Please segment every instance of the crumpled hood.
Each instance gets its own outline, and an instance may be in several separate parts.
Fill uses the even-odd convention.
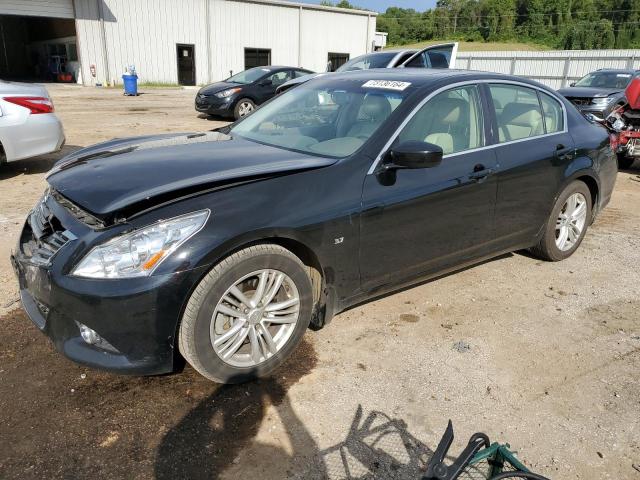
[[[102,219],[107,219],[117,212],[148,208],[158,203],[220,185],[231,180],[252,178],[327,166],[335,163],[336,159],[308,155],[268,146],[218,132],[185,134],[170,134],[114,140],[77,151],[61,159],[47,175],[47,181],[53,189],[80,207]]]
[[[587,87],[570,87],[557,90],[559,91],[557,92],[566,97],[590,98],[599,97],[606,97],[612,94],[622,93],[622,90],[618,89],[610,89]]]

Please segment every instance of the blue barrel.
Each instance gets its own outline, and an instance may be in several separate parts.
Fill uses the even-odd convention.
[[[138,75],[133,75],[123,74],[122,77],[124,84],[124,94],[130,96],[137,96],[138,94],[137,87],[137,83]]]

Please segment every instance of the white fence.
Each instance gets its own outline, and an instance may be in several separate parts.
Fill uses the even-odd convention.
[[[456,67],[462,69],[489,71],[515,75],[536,80],[555,89],[564,87],[592,71],[602,68],[640,69],[640,50],[574,50],[552,51],[508,51],[458,52]]]

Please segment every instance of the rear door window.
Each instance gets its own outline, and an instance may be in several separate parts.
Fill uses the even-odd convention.
[[[559,132],[564,130],[564,120],[563,109],[559,101],[549,95],[539,91],[540,101],[542,106],[546,131],[546,133],[552,133]]]
[[[545,124],[536,90],[530,88],[504,84],[491,84],[489,87],[491,98],[496,115],[499,141],[501,143],[529,138],[545,134]]]

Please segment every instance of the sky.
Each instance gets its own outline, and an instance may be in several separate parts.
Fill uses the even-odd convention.
[[[403,8],[412,8],[418,11],[423,11],[435,7],[436,0],[349,0],[351,4],[379,12],[384,12],[389,7],[393,6]],[[297,0],[306,3],[320,3],[320,0]],[[337,3],[334,0],[333,3]]]

